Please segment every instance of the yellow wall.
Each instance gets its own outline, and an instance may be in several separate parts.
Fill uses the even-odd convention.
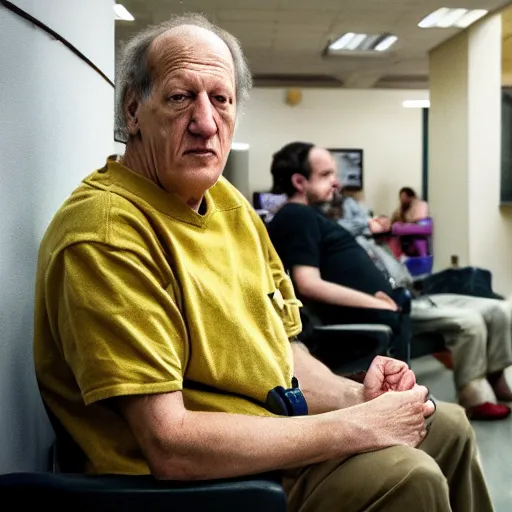
[[[512,86],[512,8],[509,7],[501,13],[502,25],[502,85]]]
[[[499,14],[486,18],[455,38],[432,51],[430,57],[430,92],[431,102],[429,190],[430,205],[435,219],[435,256],[437,269],[448,266],[450,254],[459,254],[461,265],[471,265],[490,269],[494,277],[494,290],[508,296],[512,295],[512,215],[510,209],[500,207],[502,40],[502,20]]]
[[[464,32],[431,52],[430,59],[430,96],[431,106],[429,120],[429,204],[434,221],[435,237],[434,235],[435,269],[439,270],[449,266],[451,255],[458,255],[460,264],[465,265],[469,264],[469,215],[467,174],[468,170],[468,64],[468,34]]]

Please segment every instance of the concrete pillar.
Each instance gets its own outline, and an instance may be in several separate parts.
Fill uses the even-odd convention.
[[[36,260],[39,243],[48,223],[59,206],[85,175],[103,165],[106,156],[113,152],[113,86],[67,47],[39,27],[0,5],[0,272],[0,438],[2,442],[0,453],[0,472],[38,470],[46,468],[52,435],[37,389],[33,368],[32,339],[34,280]],[[114,81],[114,29],[113,0],[16,0],[12,3],[59,34],[95,64],[110,80]]]
[[[457,255],[461,266],[472,265],[490,269],[494,277],[495,290],[506,295],[512,294],[512,267],[509,262],[512,251],[512,216],[509,209],[500,206],[501,139],[501,14],[496,14],[471,27],[466,31],[433,50],[430,55],[430,97],[431,103],[429,137],[429,201],[435,224],[434,245],[436,271],[450,266],[450,255]]]

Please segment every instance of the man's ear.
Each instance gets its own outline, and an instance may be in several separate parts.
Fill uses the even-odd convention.
[[[298,173],[294,173],[291,178],[291,181],[294,187],[298,192],[303,193],[305,190],[306,185],[307,181],[306,177],[301,174]]]
[[[138,119],[138,114],[140,103],[138,96],[133,89],[129,88],[126,93],[124,103],[124,114],[128,133],[130,136],[134,136],[138,134],[140,130]]]

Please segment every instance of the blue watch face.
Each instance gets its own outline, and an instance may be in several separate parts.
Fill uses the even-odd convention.
[[[285,391],[285,395],[287,399],[291,409],[292,414],[289,415],[297,416],[308,415],[308,408],[306,400],[301,390],[297,386],[297,388],[290,389]]]

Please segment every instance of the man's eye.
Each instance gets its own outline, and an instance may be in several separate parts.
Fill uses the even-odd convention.
[[[175,103],[180,103],[184,101],[187,97],[185,94],[174,94],[169,97],[169,100]]]
[[[227,102],[227,98],[224,96],[220,95],[216,95],[215,98],[219,103],[225,103]]]

